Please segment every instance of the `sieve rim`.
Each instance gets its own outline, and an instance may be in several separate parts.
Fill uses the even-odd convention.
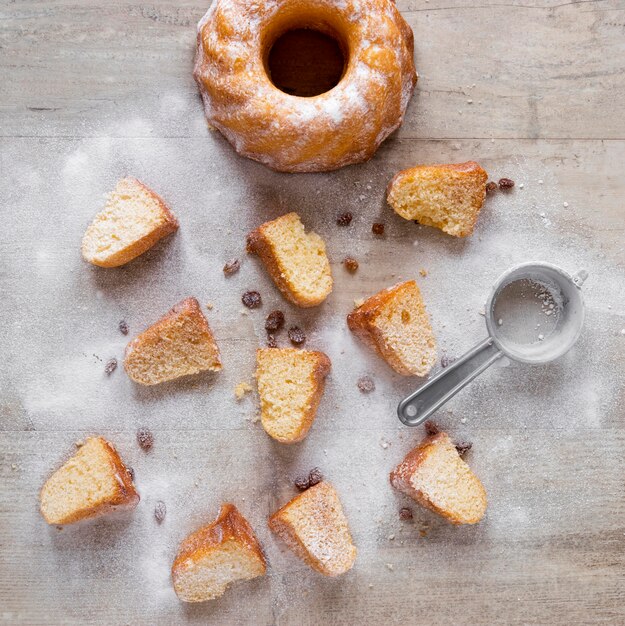
[[[485,319],[488,335],[503,354],[514,361],[532,365],[541,365],[552,361],[562,356],[572,348],[580,336],[585,316],[585,305],[582,291],[580,285],[576,283],[573,276],[560,267],[552,263],[540,261],[529,261],[512,266],[499,276],[492,286],[485,305]],[[494,317],[494,304],[503,289],[510,284],[525,279],[533,279],[527,275],[521,275],[513,280],[506,280],[514,273],[525,270],[529,273],[531,269],[550,270],[562,280],[571,286],[579,299],[579,312],[577,316],[577,328],[575,333],[558,349],[547,356],[535,357],[527,357],[513,350],[498,338],[497,327]]]

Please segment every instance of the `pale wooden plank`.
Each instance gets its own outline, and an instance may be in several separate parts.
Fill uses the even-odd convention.
[[[625,45],[622,34],[623,5],[619,0],[562,3],[555,0],[543,3],[503,4],[489,1],[473,5],[459,0],[418,3],[407,0],[398,4],[415,32],[417,66],[422,78],[399,137],[439,138],[506,137],[529,138],[625,138]],[[12,3],[2,12],[0,74],[4,86],[0,99],[4,120],[1,131],[3,136],[196,136],[206,134],[201,107],[191,75],[195,25],[209,4],[194,2],[158,2],[145,6],[128,2],[56,4],[29,1]]]

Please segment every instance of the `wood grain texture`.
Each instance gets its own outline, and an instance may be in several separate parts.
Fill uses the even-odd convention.
[[[625,5],[619,0],[576,2],[471,3],[464,0],[401,1],[398,5],[414,30],[420,81],[405,123],[369,163],[328,174],[284,176],[237,156],[218,134],[207,129],[191,74],[195,24],[207,7],[196,2],[64,2],[8,1],[0,6],[0,312],[0,390],[0,624],[468,624],[625,624],[625,422],[625,283]],[[591,273],[586,287],[587,319],[580,341],[562,360],[540,367],[509,366],[491,370],[459,395],[436,418],[453,438],[474,442],[467,460],[488,489],[489,507],[485,520],[473,528],[454,528],[390,489],[387,474],[423,434],[400,425],[395,414],[397,400],[417,383],[395,374],[347,332],[345,318],[354,301],[402,279],[417,278],[442,352],[456,357],[484,336],[481,308],[491,283],[508,266],[531,258],[550,260],[572,272],[584,265]],[[232,390],[241,380],[252,382],[256,348],[264,343],[263,315],[278,307],[307,333],[306,348],[326,351],[334,364],[314,425],[305,441],[289,448],[272,441],[255,421],[258,401],[254,393],[236,403]],[[46,526],[38,513],[37,494],[45,479],[89,433],[108,437],[135,472],[142,501],[133,513],[60,530]],[[182,537],[215,517],[222,501],[233,501],[253,526],[268,555],[269,576],[237,586],[215,602],[188,608],[175,600],[168,571]],[[384,188],[396,171],[420,163],[460,162],[477,159],[493,180],[506,175],[518,182],[513,192],[488,197],[473,236],[463,242],[398,218],[385,204]],[[224,370],[153,388],[137,388],[119,368],[108,378],[102,370],[109,357],[121,360],[126,342],[186,296],[215,305],[206,313],[222,353]],[[293,495],[292,478],[318,465],[340,494],[359,553],[354,569],[336,581],[323,579],[293,557],[269,532],[265,519]],[[180,231],[125,267],[109,270],[87,266],[80,258],[81,235],[116,180],[129,173],[160,193],[181,221]],[[258,261],[245,255],[245,237],[253,228],[292,209],[326,241],[336,285],[330,299],[318,309],[302,312],[284,301]],[[241,294],[252,287],[263,293],[263,309],[242,314]],[[147,455],[135,444],[136,429],[148,426],[155,435],[155,448]],[[363,373],[375,378],[376,392],[363,396],[355,385]],[[225,279],[222,265],[234,256],[242,259],[241,272]],[[347,209],[356,216],[349,229],[336,228],[335,217]],[[340,262],[348,253],[361,263],[355,276],[344,271]],[[159,499],[167,504],[166,520],[158,526],[152,514]],[[413,507],[414,522],[399,521],[401,506]],[[383,238],[371,235],[372,222],[385,222]],[[121,318],[131,326],[128,338],[116,329]]]

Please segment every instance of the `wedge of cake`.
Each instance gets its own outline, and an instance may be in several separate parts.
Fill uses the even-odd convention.
[[[92,437],[87,439],[74,455],[47,480],[40,493],[40,510],[47,523],[58,525],[74,523],[80,520],[99,516],[116,510],[135,507],[140,499],[129,472],[123,463],[114,447],[102,437]]]
[[[291,348],[268,348],[257,350],[257,365],[256,376],[261,406],[261,422],[265,430],[272,438],[284,443],[292,443],[300,441],[305,437],[311,426],[324,390],[325,380],[330,371],[331,365],[330,359],[323,352],[302,350]]]
[[[262,549],[251,527],[247,521],[232,504],[223,504],[217,519],[188,536],[181,544],[172,567],[172,577],[174,589],[180,600],[187,602],[200,602],[213,599],[222,595],[231,583],[241,580],[247,580],[262,576],[266,573],[266,564]]]
[[[211,330],[196,298],[187,298],[176,305],[162,318],[134,339],[127,345],[124,362],[125,371],[133,381],[146,385],[152,385],[208,370],[217,371],[221,369],[220,355]]]
[[[352,540],[347,521],[335,489],[327,482],[322,481],[298,495],[270,517],[269,522],[270,529],[283,540],[292,551],[312,568],[327,576],[337,576],[346,572],[353,566],[357,552]]]
[[[482,519],[486,511],[487,501],[486,493],[482,483],[463,460],[447,434],[442,432],[429,436],[417,447],[410,452],[400,464],[390,474],[391,485],[424,506],[447,519],[454,524],[475,524]]]
[[[103,267],[116,267],[126,264],[149,249],[158,241],[178,229],[178,221],[164,201],[155,193],[135,178],[128,177],[119,181],[114,191],[109,194],[107,202],[103,210],[97,214],[85,233],[82,243],[82,255],[88,262]]]
[[[436,362],[436,342],[419,289],[415,281],[411,280],[386,289],[371,297],[347,316],[348,328],[378,352],[394,370],[403,375],[426,376]]]
[[[486,191],[487,174],[477,162],[467,162],[459,164],[421,165],[399,172],[390,182],[387,192],[388,203],[403,218],[418,221],[422,224],[438,228],[448,234],[458,237],[466,237],[472,233],[485,197]]]
[[[259,256],[273,280],[288,301],[301,307],[313,307],[322,303],[332,291],[332,276],[324,242],[319,235],[313,232],[306,233],[303,225],[297,213],[293,212],[263,224],[247,236],[247,251]]]

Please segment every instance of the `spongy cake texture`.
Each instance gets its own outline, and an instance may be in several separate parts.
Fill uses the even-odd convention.
[[[346,572],[353,566],[356,556],[356,551],[338,495],[332,485],[324,481],[308,489],[293,499],[271,516],[269,523],[271,530],[281,537],[292,551],[312,568],[327,576],[337,576]]]
[[[453,236],[464,237],[472,233],[486,194],[487,174],[476,161],[457,164],[421,165],[399,172],[391,181],[388,188],[388,202],[398,214],[406,219],[417,220],[422,224],[438,228]]]
[[[139,501],[139,495],[135,488],[130,475],[113,446],[102,437],[93,437],[87,439],[73,456],[47,480],[40,493],[40,509],[43,516],[49,524],[67,524],[108,513],[115,509],[134,507]]]
[[[247,580],[266,574],[266,564],[261,547],[249,523],[239,512],[233,504],[223,504],[216,520],[188,536],[182,543],[172,567],[172,577],[175,591],[179,598],[186,602],[199,602],[213,599],[222,595],[230,584],[239,580]]]
[[[382,356],[394,370],[403,375],[426,376],[436,361],[436,342],[420,291],[415,281],[411,280],[386,289],[369,298],[360,306],[348,315],[347,319],[349,328]]]
[[[130,342],[126,349],[124,366],[131,379],[140,384],[152,385],[207,370],[217,371],[221,369],[220,355],[211,330],[196,298],[187,298],[176,305],[161,319]]]
[[[446,433],[439,433],[425,439],[418,447],[409,452],[401,464],[390,473],[390,480],[392,485],[424,506],[444,517],[455,524],[473,524],[479,522],[485,514],[487,503],[486,492],[481,482],[460,456],[452,441]]]
[[[312,307],[321,304],[331,292],[333,281],[325,244],[321,237],[313,232],[306,233],[303,225],[297,213],[292,212],[269,222],[265,223],[249,234],[247,244],[248,252],[258,254],[272,278],[287,300],[301,307]]]
[[[300,441],[306,436],[314,419],[324,388],[324,381],[330,370],[331,364],[329,359],[323,352],[302,350],[290,348],[269,348],[257,350],[257,367],[256,374],[261,406],[261,422],[266,432],[276,440],[287,443]]]
[[[82,253],[85,260],[102,267],[115,267],[127,263],[146,251],[162,238],[178,229],[178,221],[164,201],[155,193],[135,178],[127,177],[118,182],[114,191],[109,194],[107,202],[103,210],[97,214],[85,233],[82,243]]]

